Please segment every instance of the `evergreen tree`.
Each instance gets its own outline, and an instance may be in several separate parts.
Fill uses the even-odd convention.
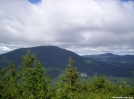
[[[81,89],[80,87],[79,91],[84,93],[88,91],[88,84],[86,79],[83,79],[83,82],[81,84]]]
[[[103,93],[106,94],[104,93],[114,92],[115,90],[115,86],[114,86],[110,83],[108,81],[106,78],[107,77],[101,76],[99,77],[95,77],[97,78],[92,79],[89,85],[89,90],[90,92],[99,93]]]
[[[19,88],[17,84],[17,72],[13,63],[11,61],[10,63],[7,67],[0,71],[0,90],[1,88],[0,92],[0,96],[1,98],[5,98],[10,99],[8,98],[12,99],[15,98],[15,99],[20,96]]]
[[[19,71],[20,81],[19,80],[20,84],[21,89],[20,87],[22,93],[21,98],[34,99],[45,99],[49,98],[48,93],[50,89],[50,85],[49,87],[50,83],[48,77],[46,75],[45,69],[43,68],[41,64],[37,59],[35,56],[36,55],[31,54],[29,50],[26,55],[22,56],[22,66]]]
[[[68,62],[67,67],[62,78],[62,82],[61,85],[64,91],[65,90],[76,91],[76,90],[78,86],[79,76],[79,72],[78,74],[77,68],[73,67],[73,63],[74,61],[70,56],[69,60],[69,64]]]

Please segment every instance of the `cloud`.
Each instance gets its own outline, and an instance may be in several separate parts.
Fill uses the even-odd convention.
[[[5,46],[0,46],[0,49],[4,51],[10,51],[11,49]]]
[[[5,46],[0,46],[0,52],[4,53],[8,51],[11,51],[11,49]]]
[[[43,0],[37,4],[33,4],[25,0],[1,0],[0,3],[0,46],[5,43],[8,48],[11,45],[16,45],[16,48],[40,45],[54,45],[69,49],[70,49],[72,45],[75,52],[78,47],[77,53],[86,53],[86,48],[91,48],[98,52],[103,52],[107,51],[115,51],[115,53],[133,53],[134,51],[131,47],[133,47],[134,41],[134,1],[123,2],[119,0],[55,0]],[[123,46],[127,46],[127,50],[131,50],[130,52],[125,50]],[[112,50],[110,46],[114,46]],[[104,48],[102,51],[98,49]],[[116,44],[119,47],[115,47]],[[119,48],[123,48],[122,50]]]
[[[83,47],[78,46],[76,47],[73,46],[65,48],[68,50],[72,51],[76,51],[74,52],[79,53],[79,55],[89,55],[87,54],[91,55],[98,54],[111,53],[121,55],[127,55],[125,54],[133,55],[134,51],[133,49],[134,47],[133,45],[129,46],[131,45],[102,45],[104,46],[100,45],[102,46],[97,46]]]

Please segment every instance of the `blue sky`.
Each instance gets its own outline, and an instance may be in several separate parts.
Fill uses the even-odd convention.
[[[28,1],[35,4],[36,3],[42,2],[41,1],[41,0],[30,0]]]
[[[28,1],[35,4],[36,3],[42,2],[41,1],[41,0],[30,0]],[[134,1],[134,0],[122,0],[120,1],[126,2],[130,1]]]

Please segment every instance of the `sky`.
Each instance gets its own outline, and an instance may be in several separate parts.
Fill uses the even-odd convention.
[[[40,0],[28,0],[29,2],[34,4],[39,3],[42,1]]]
[[[134,0],[0,0],[0,54],[8,52],[12,50],[20,48],[24,48],[38,46],[49,46],[47,45],[57,46],[74,52],[80,55],[87,55],[98,54],[111,53],[120,55],[124,55],[128,54],[130,55],[134,55]]]

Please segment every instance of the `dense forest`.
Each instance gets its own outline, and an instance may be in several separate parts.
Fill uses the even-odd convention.
[[[81,78],[79,73],[76,67],[73,66],[74,60],[70,57],[68,61],[68,63],[64,72],[61,76],[61,77],[60,81],[56,83],[52,86],[51,84],[51,80],[49,76],[50,75],[46,75],[46,70],[42,65],[35,55],[28,51],[25,56],[21,56],[22,62],[22,64],[16,69],[14,64],[11,62],[5,68],[0,70],[0,99],[106,99],[121,98],[119,99],[128,98],[134,98],[134,87],[132,87],[128,86],[125,82],[121,81],[119,86],[113,84],[109,82],[107,78],[104,76],[98,76],[94,77],[88,82],[86,78]]]

